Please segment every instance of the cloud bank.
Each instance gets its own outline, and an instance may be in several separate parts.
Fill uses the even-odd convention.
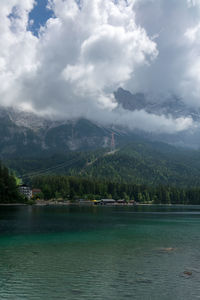
[[[181,131],[193,126],[192,120],[188,118],[174,119],[170,117],[158,116],[141,111],[128,112],[117,106],[112,92],[121,86],[134,92],[143,91],[150,93],[176,93],[183,96],[188,105],[199,105],[200,79],[199,39],[200,35],[200,1],[174,0],[84,0],[76,2],[75,0],[49,0],[48,7],[53,13],[53,17],[48,19],[44,27],[41,27],[37,37],[30,30],[33,20],[29,20],[29,14],[36,4],[34,0],[0,0],[0,44],[4,46],[0,48],[0,104],[5,105],[18,106],[35,111],[40,114],[49,114],[67,119],[83,117],[106,124],[114,124],[147,130],[147,131],[174,132]]]
[[[200,107],[200,58],[199,54],[200,38],[200,0],[171,0],[167,1],[163,0],[138,0],[135,6],[136,24],[144,27],[148,35],[153,37],[156,43],[159,54],[152,64],[148,67],[144,66],[137,70],[137,74],[135,76],[136,80],[127,81],[127,86],[133,90],[142,90],[154,94],[158,93],[163,94],[171,93],[176,94],[182,98],[186,105],[191,106]]]

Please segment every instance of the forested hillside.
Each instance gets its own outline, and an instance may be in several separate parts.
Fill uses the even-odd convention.
[[[141,184],[156,185],[189,186],[199,186],[200,182],[200,152],[196,150],[190,150],[174,147],[167,144],[155,142],[140,141],[136,141],[125,146],[111,151],[107,149],[97,151],[83,152],[70,152],[48,156],[41,159],[33,158],[17,158],[5,161],[7,165],[17,171],[25,182],[29,182],[31,178],[38,175],[57,174],[62,174],[90,178],[106,179],[119,182]]]
[[[132,143],[120,149],[113,154],[101,156],[99,159],[95,160],[93,164],[89,164],[81,171],[81,175],[91,176],[101,178],[115,179],[119,181],[130,182],[141,184],[145,184],[156,185],[160,184],[178,186],[186,186],[190,185],[194,186],[198,186],[200,182],[200,155],[198,151],[178,149],[168,145],[160,143],[149,143],[142,142],[138,143]]]

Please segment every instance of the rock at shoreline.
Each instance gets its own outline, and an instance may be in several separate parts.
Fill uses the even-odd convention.
[[[192,272],[190,271],[184,271],[183,274],[189,276],[193,275],[192,274]]]

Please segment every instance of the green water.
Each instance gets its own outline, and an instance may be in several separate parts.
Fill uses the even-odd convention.
[[[69,300],[80,299],[107,299],[111,300],[134,299],[200,299],[200,207],[186,206],[182,207],[78,207],[0,207],[0,300],[26,299],[30,300],[35,299],[65,299]],[[191,275],[184,274],[184,271],[190,271]]]

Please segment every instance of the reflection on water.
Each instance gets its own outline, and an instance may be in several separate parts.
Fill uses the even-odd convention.
[[[168,207],[156,206],[122,207],[71,207],[0,207],[0,299],[31,299],[67,299],[71,300],[78,299],[177,299],[199,299],[200,293],[200,241],[199,237],[200,225],[200,206],[172,206]]]

